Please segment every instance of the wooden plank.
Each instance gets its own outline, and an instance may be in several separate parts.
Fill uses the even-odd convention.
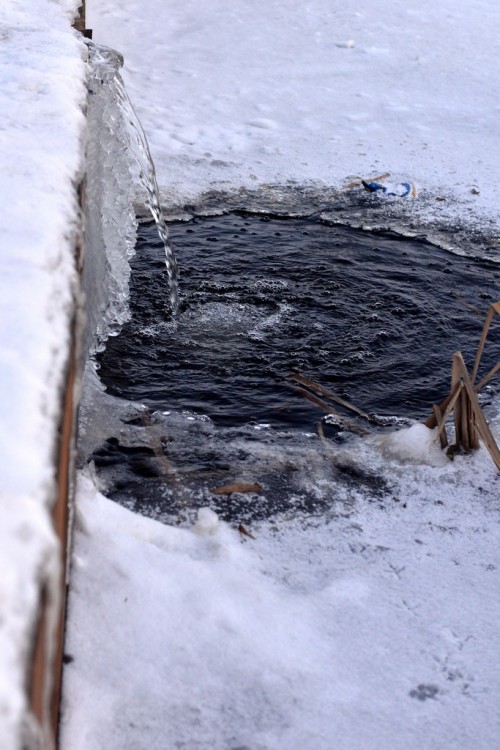
[[[433,412],[432,416],[428,418],[424,424],[431,429],[433,429],[441,424],[445,425],[449,417],[452,412],[461,389],[462,385],[461,383],[457,383],[455,387],[441,404],[437,405],[433,405]],[[436,407],[437,412],[434,411]]]
[[[438,405],[438,409],[439,409],[441,413],[444,413],[448,406],[455,390],[451,389],[447,397]],[[423,424],[433,430],[438,424],[435,416],[434,411],[427,419]]]
[[[71,487],[74,470],[74,447],[76,420],[77,398],[75,390],[79,363],[77,357],[77,351],[75,322],[73,328],[69,367],[64,398],[63,411],[60,429],[60,440],[58,461],[57,482],[58,493],[53,515],[55,529],[60,542],[61,563],[62,567],[61,584],[61,596],[59,618],[55,635],[56,641],[54,645],[53,683],[51,705],[51,713],[52,727],[57,745],[63,663],[64,639],[66,616],[67,593],[69,584],[69,552],[70,536],[69,519]],[[76,252],[81,253],[81,248]]]
[[[53,526],[58,538],[60,574],[58,591],[54,590],[46,580],[41,582],[39,598],[39,620],[36,628],[28,687],[31,710],[39,725],[44,737],[43,747],[52,750],[57,743],[63,655],[68,573],[69,517],[69,502],[73,470],[74,432],[76,417],[75,381],[77,371],[76,340],[75,325],[71,330],[72,340],[61,413],[57,459],[57,493],[52,514]]]
[[[447,405],[442,417],[443,424],[445,424],[451,414],[460,395],[460,392],[462,387],[462,383],[457,383],[455,387],[450,394]]]
[[[49,726],[47,711],[47,693],[53,688],[47,681],[52,678],[49,651],[48,646],[52,639],[48,624],[49,617],[47,604],[48,598],[46,585],[43,586],[40,592],[40,597],[38,606],[39,618],[37,625],[31,663],[30,685],[29,686],[31,710],[38,723],[41,730],[53,742],[52,730],[56,728]]]

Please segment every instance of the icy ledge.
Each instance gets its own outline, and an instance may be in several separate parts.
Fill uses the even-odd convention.
[[[3,139],[0,143],[0,227],[2,267],[0,278],[0,430],[2,480],[0,498],[0,727],[0,747],[4,750],[33,747],[36,741],[50,747],[46,723],[41,729],[30,716],[26,686],[30,679],[29,669],[42,589],[46,590],[50,606],[54,612],[60,576],[58,543],[53,530],[51,515],[56,495],[56,455],[63,394],[70,351],[71,324],[74,316],[77,275],[75,256],[79,227],[79,212],[76,189],[83,171],[85,84],[85,47],[70,26],[79,0],[31,0],[30,4],[4,0],[0,14],[2,41],[0,48],[0,106]],[[41,710],[47,720],[47,704]]]
[[[159,236],[164,245],[170,309],[175,313],[178,305],[177,276],[177,264],[162,211],[154,166],[146,137],[125,89],[120,74],[123,59],[119,51],[87,41],[89,66],[88,93],[85,204],[85,261],[82,272],[82,288],[84,293],[86,326],[83,338],[83,350],[86,355],[103,349],[108,336],[117,335],[130,314],[128,305],[130,270],[129,260],[135,253],[137,222],[134,207],[134,198],[139,185],[145,195],[145,203],[156,223]]]

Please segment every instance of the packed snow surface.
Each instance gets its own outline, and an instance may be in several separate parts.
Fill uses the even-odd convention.
[[[317,0],[306,2],[251,0],[224,0],[172,2],[128,0],[88,2],[88,21],[98,42],[120,49],[125,55],[124,78],[147,134],[164,196],[173,201],[195,198],[209,187],[227,191],[269,183],[316,183],[317,187],[342,186],[353,176],[368,178],[389,172],[396,178],[414,180],[420,193],[431,194],[436,214],[453,214],[459,196],[461,214],[469,217],[484,212],[497,218],[500,201],[497,123],[500,110],[497,94],[500,66],[498,52],[499,6],[486,0],[383,2],[364,0],[348,3]]]
[[[55,607],[59,588],[59,552],[52,526],[51,512],[55,498],[55,465],[63,387],[69,355],[71,323],[75,310],[76,269],[75,252],[78,224],[77,184],[83,172],[85,80],[84,47],[71,27],[78,0],[32,0],[28,3],[3,0],[0,10],[0,250],[2,269],[0,277],[0,440],[1,469],[0,514],[0,748],[7,750],[25,746],[27,725],[26,684],[29,674],[33,635],[39,613],[39,599],[43,585],[47,587],[49,599]]]
[[[354,439],[345,447],[346,461],[382,476],[392,490],[382,498],[359,491],[346,504],[333,487],[331,513],[319,518],[284,517],[250,526],[248,536],[220,522],[207,508],[192,528],[173,528],[134,515],[99,495],[90,474],[80,475],[62,720],[62,747],[68,750],[178,748],[189,750],[443,750],[497,750],[500,740],[498,645],[500,635],[499,568],[499,476],[486,451],[445,461],[428,428],[417,425],[386,438]],[[212,189],[228,192],[271,184],[341,188],[348,180],[391,172],[391,181],[415,181],[419,196],[408,201],[432,213],[477,222],[482,215],[498,227],[498,35],[500,8],[482,0],[357,3],[239,0],[235,2],[103,0],[86,4],[95,41],[118,48],[125,56],[124,78],[150,141],[164,203],[180,205]]]
[[[410,443],[434,462],[440,453],[428,428],[417,426],[401,433],[403,458],[393,459],[393,495],[380,502],[360,495],[351,508],[333,498],[330,518],[280,519],[250,527],[253,539],[218,521],[214,512],[204,508],[192,529],[171,527],[140,517],[102,497],[88,476],[80,476],[67,659],[62,746],[74,750],[168,747],[195,750],[304,750],[357,750],[472,748],[494,750],[500,735],[498,704],[500,677],[496,656],[500,633],[498,613],[498,572],[500,565],[498,492],[500,480],[483,454],[438,468],[407,459]],[[360,444],[351,459],[387,472],[379,444]]]

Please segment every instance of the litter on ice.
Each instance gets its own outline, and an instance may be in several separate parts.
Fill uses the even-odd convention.
[[[416,188],[412,182],[392,183],[385,184],[374,180],[370,182],[363,180],[362,184],[365,189],[370,192],[380,192],[389,196],[406,197],[416,197]]]
[[[346,185],[344,189],[351,189],[355,187],[362,187],[370,193],[378,193],[382,195],[393,196],[403,198],[417,198],[417,191],[415,185],[412,181],[390,182],[384,181],[391,175],[388,173],[366,180],[361,178],[353,181]]]

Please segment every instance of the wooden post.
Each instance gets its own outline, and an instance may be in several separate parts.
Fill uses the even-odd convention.
[[[464,407],[463,391],[461,386],[460,369],[458,365],[458,359],[459,352],[456,352],[453,357],[452,364],[451,392],[456,388],[459,388],[459,395],[455,405],[454,412],[455,438],[455,443],[459,446],[463,447],[467,450],[466,444],[464,444],[464,437],[463,433],[464,423],[463,413]]]
[[[78,15],[75,19],[73,23],[74,28],[79,32],[84,33],[86,26],[86,9],[85,0],[82,1],[78,9]]]
[[[86,28],[86,0],[82,0],[82,1],[78,10],[78,14],[75,18],[73,23],[73,27],[82,34],[86,38],[92,39],[92,30]]]

